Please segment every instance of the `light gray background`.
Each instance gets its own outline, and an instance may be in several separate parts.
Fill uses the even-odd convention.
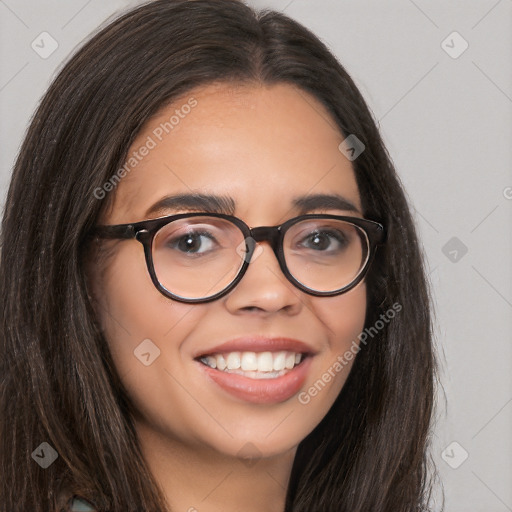
[[[512,512],[512,288],[511,284],[512,228],[512,0],[443,1],[409,0],[378,1],[292,0],[274,1],[250,0],[254,8],[271,7],[284,12],[312,29],[335,53],[361,89],[379,123],[382,134],[413,205],[428,264],[436,302],[436,330],[444,390],[439,393],[439,419],[434,434],[433,454],[444,482],[447,512]],[[92,31],[118,13],[141,2],[117,0],[0,0],[1,38],[2,42],[0,88],[1,123],[0,198],[2,209],[12,166],[30,118],[43,92],[75,47]],[[40,35],[45,30],[59,43],[55,52],[44,60],[30,47],[33,40],[42,47]],[[455,59],[441,47],[445,39],[444,48],[456,56],[468,42],[469,48]]]

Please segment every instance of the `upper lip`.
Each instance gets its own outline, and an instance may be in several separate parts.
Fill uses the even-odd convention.
[[[245,336],[230,340],[215,346],[208,349],[204,349],[196,353],[195,358],[221,353],[233,352],[237,351],[242,352],[287,351],[298,353],[303,353],[307,355],[313,355],[317,352],[311,345],[293,338],[282,337]]]

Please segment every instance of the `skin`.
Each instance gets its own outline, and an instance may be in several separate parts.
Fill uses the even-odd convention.
[[[143,454],[174,511],[282,512],[296,447],[326,415],[346,380],[353,360],[304,406],[296,395],[281,403],[267,405],[243,402],[204,378],[192,356],[200,349],[207,349],[235,337],[254,334],[292,337],[309,343],[318,351],[302,391],[307,390],[352,344],[364,327],[367,290],[364,281],[347,293],[333,297],[316,297],[305,294],[286,280],[268,243],[261,243],[262,251],[237,287],[221,299],[205,304],[185,304],[170,300],[159,293],[150,280],[139,241],[102,241],[113,249],[103,267],[92,265],[91,277],[97,312],[120,376],[138,412],[135,420]],[[156,127],[192,96],[199,102],[122,180],[115,190],[111,208],[102,215],[99,224],[118,224],[145,220],[148,208],[167,194],[198,192],[232,196],[236,203],[235,214],[250,226],[277,225],[298,214],[290,203],[295,196],[333,192],[342,195],[358,207],[358,212],[330,209],[310,212],[363,216],[353,167],[337,148],[343,139],[324,107],[314,97],[289,85],[236,85],[216,84],[199,88],[162,110],[140,133],[129,152],[141,147]],[[147,367],[134,356],[134,349],[147,337],[160,349],[160,356]],[[158,217],[176,212],[168,210],[152,215]],[[249,462],[240,455],[249,453],[255,457]]]

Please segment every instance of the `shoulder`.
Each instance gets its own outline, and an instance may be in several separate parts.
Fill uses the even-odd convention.
[[[94,508],[86,501],[78,498],[74,498],[71,504],[71,512],[96,512]]]

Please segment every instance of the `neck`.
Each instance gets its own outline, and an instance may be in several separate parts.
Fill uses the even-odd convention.
[[[189,445],[158,433],[144,424],[137,424],[137,431],[143,454],[151,472],[162,490],[170,506],[169,512],[235,512],[243,510],[245,512],[284,512],[286,494],[296,449],[272,457],[245,459],[220,453],[211,448],[195,445]]]

